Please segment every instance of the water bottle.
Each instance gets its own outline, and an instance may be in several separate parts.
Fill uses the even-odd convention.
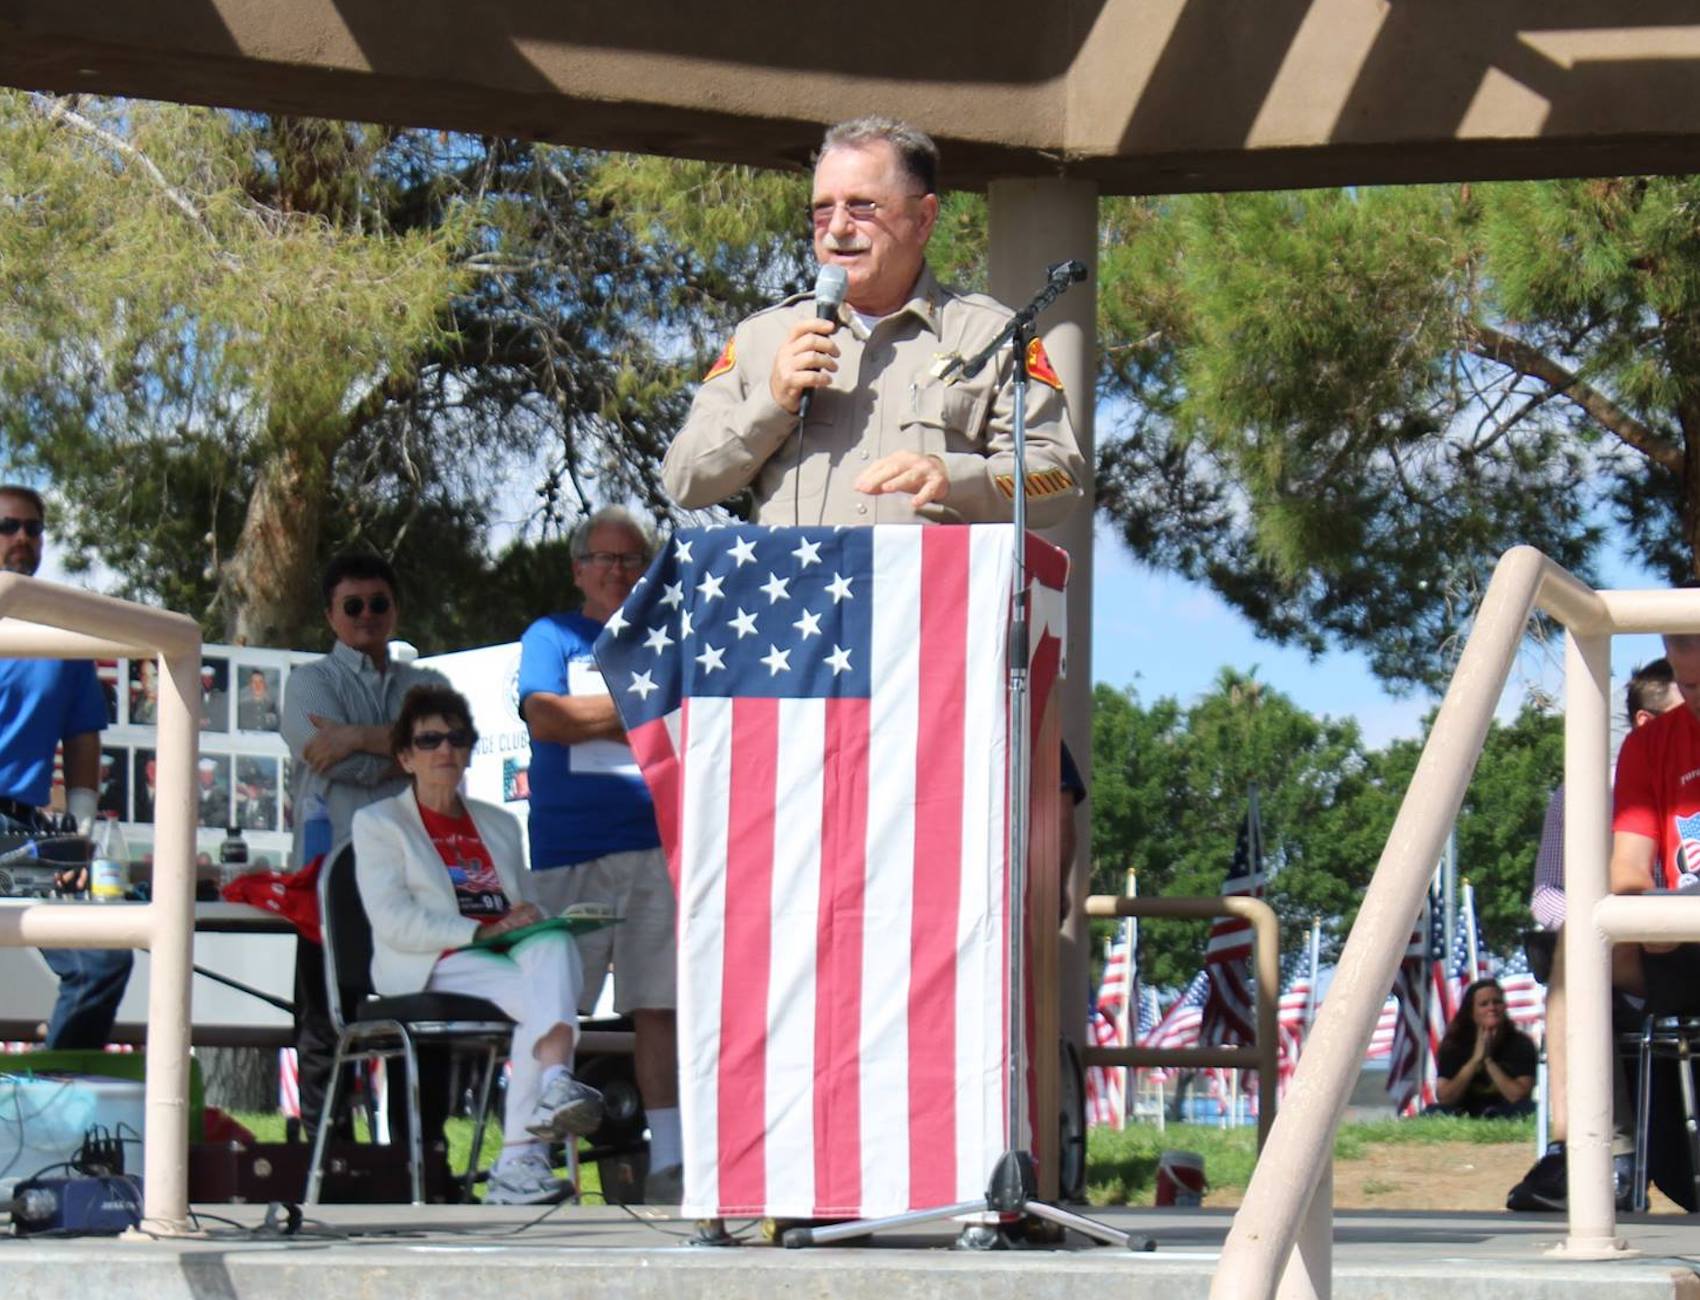
[[[322,795],[315,792],[306,798],[304,810],[303,843],[303,862],[297,865],[303,867],[318,857],[328,856],[332,845],[332,828],[328,804]]]
[[[90,867],[90,892],[95,901],[102,902],[121,901],[129,890],[129,857],[126,843],[115,813],[108,813],[101,821],[93,834],[94,854]]]
[[[248,847],[238,826],[228,826],[226,839],[220,844],[219,855],[221,883],[228,883],[243,874],[249,861]]]

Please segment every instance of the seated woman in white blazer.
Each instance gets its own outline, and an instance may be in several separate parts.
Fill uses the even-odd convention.
[[[602,1120],[602,1095],[570,1074],[582,977],[579,955],[569,933],[557,930],[530,936],[501,954],[483,950],[457,951],[478,937],[494,936],[544,919],[530,897],[523,835],[516,819],[497,806],[463,798],[459,790],[476,738],[466,698],[445,686],[426,685],[408,691],[391,733],[391,750],[398,765],[412,777],[412,789],[357,811],[352,826],[357,883],[373,932],[372,984],[379,995],[407,995],[425,990],[484,997],[515,1021],[503,1128],[505,1144],[485,1190],[487,1204],[554,1204],[573,1189],[551,1169],[546,1144],[593,1131]]]

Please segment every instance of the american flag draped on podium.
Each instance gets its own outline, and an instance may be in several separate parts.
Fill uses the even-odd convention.
[[[1007,526],[776,529],[742,526],[679,532],[597,641],[596,655],[650,789],[679,898],[679,1036],[686,1214],[704,1216],[858,1217],[977,1199],[1006,1143],[1007,638],[1014,534]],[[1028,537],[1033,718],[1036,726],[1060,662],[1066,555]]]

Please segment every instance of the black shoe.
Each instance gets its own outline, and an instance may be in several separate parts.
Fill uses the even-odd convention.
[[[1512,1211],[1563,1211],[1567,1208],[1566,1163],[1565,1148],[1563,1142],[1552,1142],[1543,1156],[1539,1158],[1520,1182],[1511,1189],[1507,1196],[1506,1207]]]
[[[1613,1155],[1613,1168],[1614,1196],[1616,1208],[1619,1212],[1630,1212],[1634,1210],[1635,1183],[1634,1174],[1634,1157],[1630,1154]]]

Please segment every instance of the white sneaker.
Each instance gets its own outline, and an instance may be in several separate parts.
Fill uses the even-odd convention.
[[[485,1204],[504,1205],[529,1205],[556,1204],[570,1197],[574,1191],[572,1183],[555,1175],[546,1157],[534,1150],[497,1163],[489,1174],[483,1199]]]
[[[542,1141],[554,1142],[594,1132],[601,1123],[605,1108],[601,1092],[567,1074],[561,1074],[544,1087],[532,1112],[524,1127],[527,1132]]]

